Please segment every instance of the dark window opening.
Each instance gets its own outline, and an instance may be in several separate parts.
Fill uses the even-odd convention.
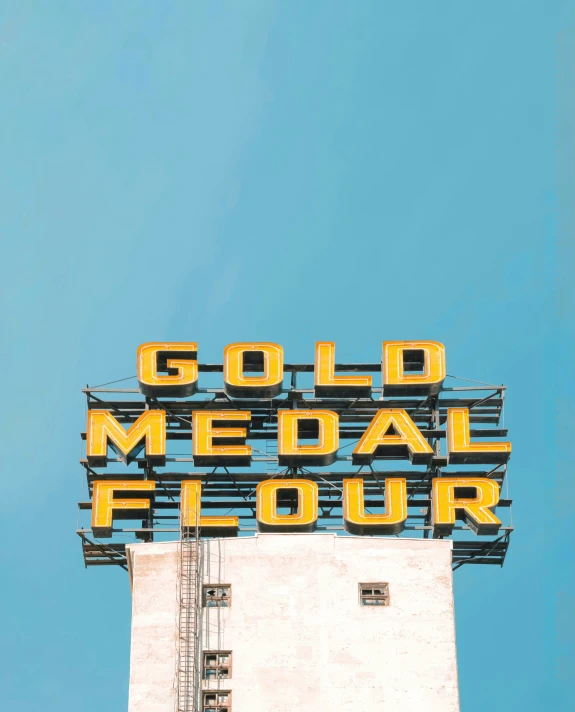
[[[227,651],[205,651],[203,657],[203,680],[212,680],[227,679],[231,678],[231,652]]]
[[[216,691],[212,692],[203,692],[203,712],[229,712],[231,709],[231,691]]]
[[[386,583],[359,583],[360,606],[389,606],[389,585]]]
[[[231,604],[231,585],[219,585],[217,586],[204,586],[203,591],[203,607],[229,607]]]

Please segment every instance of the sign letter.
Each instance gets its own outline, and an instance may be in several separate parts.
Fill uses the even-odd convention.
[[[346,397],[371,397],[372,376],[349,376],[335,375],[335,342],[316,342],[315,351],[314,380],[315,397],[331,397],[335,396]]]
[[[101,467],[106,467],[107,449],[108,443],[124,463],[128,464],[136,458],[145,445],[146,458],[149,462],[161,466],[165,465],[166,445],[166,424],[165,411],[157,410],[145,411],[127,431],[122,426],[109,411],[102,410],[90,410],[88,414],[86,443],[87,459],[90,466]]]
[[[135,498],[133,493],[142,492],[154,492],[156,483],[152,480],[131,481],[105,480],[96,480],[93,484],[92,511],[92,529],[94,536],[108,538],[112,536],[112,528],[114,515],[117,511],[116,518],[121,519],[134,519],[146,516],[150,507],[150,498]],[[124,499],[114,499],[114,492],[122,494]]]
[[[220,465],[241,466],[249,466],[251,459],[251,447],[242,443],[247,436],[247,427],[251,420],[251,413],[247,411],[202,411],[193,411],[192,418],[192,432],[194,465],[199,466],[216,466]],[[244,423],[246,427],[233,427],[238,421]]]
[[[226,394],[233,397],[248,398],[273,398],[281,392],[283,381],[283,349],[280,345],[271,343],[237,343],[226,346],[224,350],[224,387]],[[244,376],[244,371],[264,372],[262,376]]]
[[[201,516],[201,481],[195,480],[183,480],[181,492],[181,527],[191,529],[199,528],[201,536],[237,536],[238,528],[238,517],[230,516]]]
[[[470,436],[469,412],[468,408],[452,408],[447,410],[447,439],[449,459],[450,464],[490,464],[507,463],[511,453],[511,442],[489,442],[481,441],[472,443]]]
[[[490,508],[496,505],[499,500],[499,486],[495,481],[485,478],[454,478],[445,477],[433,479],[432,513],[433,535],[451,535],[459,511],[463,516],[464,520],[476,534],[497,534],[502,522],[494,515]]]
[[[433,341],[389,341],[383,342],[382,359],[383,391],[384,396],[389,395],[410,396],[425,395],[435,395],[439,393],[446,375],[445,356],[445,347],[440,343]]]
[[[400,459],[408,457],[412,464],[424,464],[429,462],[433,456],[433,451],[404,409],[380,409],[376,414],[353,452],[352,459],[354,464],[369,464],[377,455],[393,459]]]
[[[338,417],[336,412],[325,410],[304,411],[292,410],[279,410],[278,415],[278,451],[279,465],[290,466],[312,465],[323,466],[331,464],[335,461],[339,444]],[[299,438],[318,438],[318,444],[302,445],[298,443]]]
[[[193,395],[197,389],[198,374],[197,351],[197,344],[190,342],[175,342],[169,343],[151,342],[140,345],[137,351],[137,374],[140,390],[144,395],[164,397],[185,397]]]
[[[266,480],[259,483],[256,489],[256,512],[258,531],[310,532],[314,530],[318,514],[318,485],[310,480],[298,480],[294,479],[281,481],[273,480]],[[278,514],[278,505],[288,506],[296,511],[289,514]]]
[[[360,535],[369,534],[398,534],[403,530],[407,516],[407,493],[406,478],[385,478],[385,500],[386,514],[366,514],[364,504],[364,484],[362,479],[343,479],[343,516],[345,529],[351,533]]]

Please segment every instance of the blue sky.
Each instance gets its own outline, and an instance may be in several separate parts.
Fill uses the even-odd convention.
[[[5,0],[0,15],[2,110],[0,186],[3,399],[2,418],[2,548],[0,702],[13,711],[120,712],[127,708],[130,597],[127,577],[121,569],[84,571],[75,527],[82,480],[80,432],[85,424],[82,386],[134,375],[136,345],[149,340],[198,340],[201,360],[219,361],[225,344],[241,340],[270,340],[283,344],[287,361],[311,361],[315,340],[335,339],[340,360],[377,361],[382,339],[436,339],[446,344],[449,373],[508,386],[506,420],[514,450],[509,470],[516,530],[505,567],[463,567],[454,575],[462,711],[573,709],[575,686],[568,673],[575,666],[572,438],[574,217],[575,3],[556,0],[410,0],[171,1]]]

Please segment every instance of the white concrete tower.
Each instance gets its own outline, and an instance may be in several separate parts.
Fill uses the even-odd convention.
[[[214,539],[201,541],[201,568],[203,581],[202,648],[200,656],[204,709],[220,712],[348,712],[352,710],[381,710],[387,712],[453,712],[459,711],[450,540],[373,538],[316,534],[261,534],[251,537]],[[178,542],[130,545],[128,551],[133,600],[129,712],[175,712],[178,644]]]

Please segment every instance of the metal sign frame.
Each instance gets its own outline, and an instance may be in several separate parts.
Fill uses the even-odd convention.
[[[80,519],[78,530],[86,566],[114,565],[127,568],[125,544],[137,541],[165,541],[179,538],[179,504],[182,480],[193,479],[202,481],[201,507],[206,514],[232,514],[239,517],[239,536],[255,532],[255,491],[259,482],[270,479],[309,479],[319,486],[319,514],[316,531],[330,531],[344,534],[342,520],[342,479],[359,477],[363,478],[366,511],[374,511],[383,506],[385,477],[401,477],[407,479],[408,517],[402,536],[428,538],[432,536],[431,515],[431,480],[438,477],[484,477],[496,481],[503,492],[495,510],[504,524],[496,536],[476,536],[466,524],[457,523],[452,534],[454,569],[466,564],[503,564],[513,529],[511,522],[511,500],[505,495],[507,464],[449,466],[440,444],[446,437],[447,408],[469,408],[471,436],[497,438],[508,436],[502,422],[506,386],[485,384],[444,387],[435,395],[383,397],[382,389],[374,387],[359,397],[316,397],[313,388],[298,385],[314,371],[314,364],[285,364],[284,385],[277,396],[266,399],[231,398],[222,387],[197,388],[193,396],[185,398],[161,398],[143,395],[139,389],[94,387],[83,389],[89,409],[107,409],[125,429],[147,410],[162,410],[166,412],[167,455],[165,465],[160,467],[144,457],[138,457],[127,467],[117,457],[106,458],[107,468],[91,466],[85,458],[80,461],[85,471],[88,498],[79,503]],[[336,461],[328,467],[279,467],[277,451],[277,414],[279,409],[328,409],[338,414],[340,444]],[[252,419],[247,441],[254,451],[250,467],[196,468],[191,454],[192,426],[191,411],[200,410],[250,410]],[[406,465],[398,468],[396,458],[379,457],[369,465],[353,465],[350,448],[361,436],[377,411],[386,408],[404,408],[435,452],[429,465]],[[93,481],[107,479],[137,480],[152,479],[156,484],[153,506],[139,526],[113,527],[111,540],[99,541],[83,518],[92,508]],[[381,373],[381,363],[336,364],[337,371]],[[223,364],[198,364],[199,374],[222,374]]]

